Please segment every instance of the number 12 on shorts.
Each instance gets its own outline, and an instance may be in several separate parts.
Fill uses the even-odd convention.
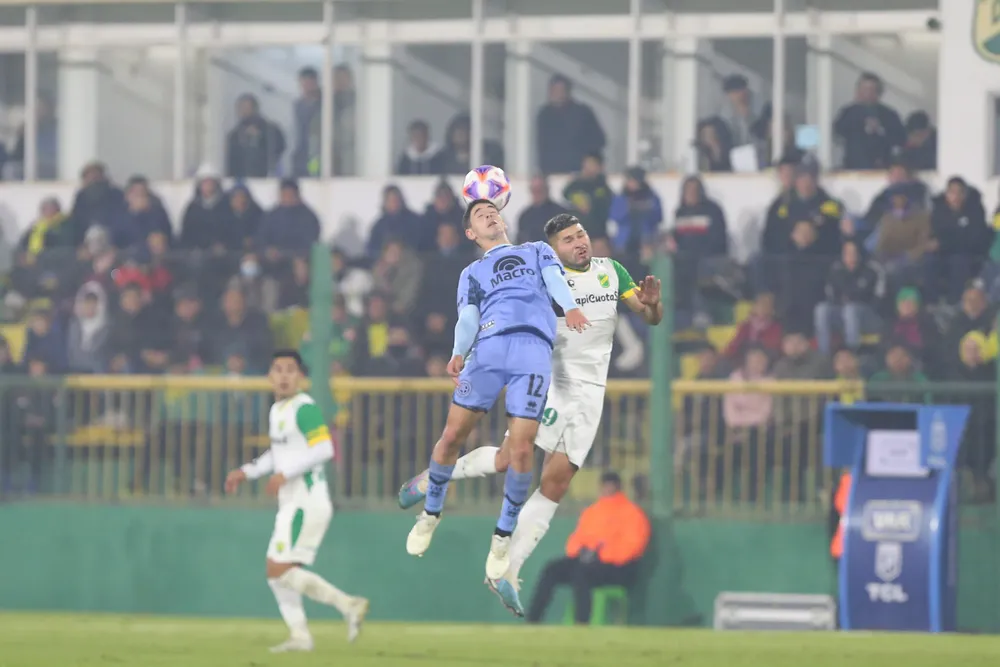
[[[527,395],[536,398],[544,398],[543,390],[545,386],[545,380],[544,376],[537,374],[529,374],[529,381],[527,389]]]

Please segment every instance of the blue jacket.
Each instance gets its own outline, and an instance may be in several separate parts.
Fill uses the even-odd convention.
[[[612,202],[609,216],[617,225],[617,230],[610,240],[616,251],[635,251],[644,243],[649,243],[654,241],[663,218],[661,199],[647,185],[643,190],[633,193],[626,193],[615,196]]]
[[[274,247],[280,250],[299,252],[307,252],[320,237],[321,225],[316,215],[307,205],[301,203],[293,206],[279,206],[265,214],[255,239],[256,248],[262,250],[269,247]]]

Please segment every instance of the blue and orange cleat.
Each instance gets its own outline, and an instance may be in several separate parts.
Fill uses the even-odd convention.
[[[419,503],[425,498],[428,484],[428,470],[425,470],[402,485],[398,494],[398,503],[401,509],[408,509]]]

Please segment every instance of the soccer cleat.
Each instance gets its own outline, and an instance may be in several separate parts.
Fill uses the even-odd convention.
[[[270,648],[271,653],[306,652],[311,652],[314,648],[313,640],[309,637],[293,637],[280,644]]]
[[[501,536],[494,534],[491,541],[491,546],[487,559],[485,568],[487,580],[495,581],[500,579],[508,572],[510,565],[510,552],[511,536]]]
[[[423,511],[417,517],[416,523],[408,535],[406,545],[407,552],[411,555],[418,556],[422,556],[429,547],[435,530],[440,521],[440,517],[430,515]]]
[[[402,485],[398,494],[398,503],[401,509],[409,509],[424,499],[427,491],[429,470],[425,470]]]
[[[370,604],[368,599],[357,597],[352,602],[349,611],[345,616],[345,620],[347,625],[347,636],[348,642],[354,642],[360,634],[365,617],[368,612]]]
[[[490,589],[501,601],[505,607],[516,617],[520,618],[524,616],[524,610],[519,597],[519,580],[511,576],[509,572],[503,578],[494,581],[487,579],[484,582]]]

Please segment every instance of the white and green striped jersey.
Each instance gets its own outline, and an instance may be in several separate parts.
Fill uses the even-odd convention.
[[[270,409],[269,422],[270,449],[273,459],[275,470],[282,470],[291,462],[301,458],[309,448],[331,439],[327,425],[319,408],[308,394],[302,392],[288,399],[276,402]],[[300,476],[288,480],[280,490],[278,497],[279,505],[291,502],[298,502],[308,497],[316,499],[329,499],[329,491],[326,480],[325,466],[321,464],[312,468]]]
[[[571,381],[602,385],[606,384],[618,314],[618,303],[635,293],[637,287],[627,270],[614,259],[594,257],[586,269],[579,271],[566,266],[566,278],[576,302],[591,323],[590,327],[580,334],[567,328],[564,315],[558,311],[557,332],[553,355],[553,376],[567,379]]]

